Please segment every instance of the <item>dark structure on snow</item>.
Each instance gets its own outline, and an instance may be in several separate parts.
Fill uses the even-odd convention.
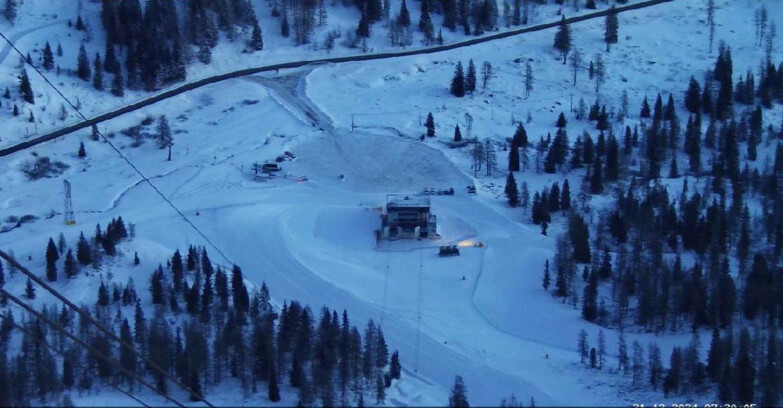
[[[436,216],[430,212],[430,198],[425,196],[415,195],[388,195],[385,212],[381,215],[382,221],[382,236],[386,239],[396,239],[405,238],[409,239],[432,238],[436,238]]]

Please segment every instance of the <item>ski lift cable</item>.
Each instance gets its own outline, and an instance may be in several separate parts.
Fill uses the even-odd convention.
[[[117,361],[110,358],[96,349],[91,345],[63,328],[60,324],[53,321],[31,307],[9,292],[4,288],[0,286],[0,293],[19,307],[34,316],[39,320],[49,325],[62,335],[64,335],[94,354],[98,358],[118,368],[125,374],[130,376],[142,385],[165,398],[180,407],[185,407],[184,405],[166,393],[159,390],[139,377],[137,374],[131,372]],[[44,340],[31,333],[25,328],[15,322],[5,315],[0,315],[5,320],[9,322],[19,330],[29,335],[38,342],[44,346],[51,349],[56,353],[62,355],[63,353],[55,348]],[[115,389],[127,395],[146,407],[150,406],[129,393],[110,383]]]
[[[211,408],[216,408],[211,404],[200,393],[196,393],[154,362],[136,350],[134,346],[123,341],[115,334],[100,323],[93,317],[68,299],[37,276],[11,256],[0,249],[0,257],[6,260],[8,264],[20,271],[30,279],[35,282],[64,303],[67,307],[76,312],[79,316],[95,326],[109,338],[119,343],[119,345],[132,353],[139,358],[153,370],[167,378],[173,383],[185,391],[191,394],[200,397],[203,402]],[[7,293],[1,286],[0,291]],[[36,313],[34,309],[26,309]]]
[[[217,245],[216,245],[152,182],[130,159],[126,156],[95,126],[96,133],[143,179],[173,210],[213,248],[229,263],[233,263]],[[85,122],[87,118],[69,99],[46,77],[47,76],[29,61],[10,39],[0,32],[0,36],[22,57],[24,61],[38,73],[41,77]]]

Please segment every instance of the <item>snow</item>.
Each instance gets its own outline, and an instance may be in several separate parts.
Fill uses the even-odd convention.
[[[101,2],[83,1],[33,0],[20,3],[16,24],[12,25],[0,18],[0,28],[25,55],[29,52],[36,66],[40,67],[44,45],[48,41],[54,50],[60,42],[65,55],[58,57],[55,53],[55,66],[61,67],[62,73],[45,72],[46,76],[71,100],[86,117],[92,117],[149,97],[150,93],[126,89],[123,97],[114,97],[108,92],[111,74],[104,74],[106,91],[99,93],[75,76],[78,50],[81,45],[85,45],[91,68],[95,53],[105,54],[105,46],[100,17]],[[359,17],[359,10],[353,6],[332,8],[325,24],[317,28],[311,45],[295,47],[292,38],[284,38],[280,33],[278,19],[271,16],[271,3],[263,0],[252,0],[263,33],[264,51],[244,54],[245,39],[249,38],[250,30],[239,33],[237,41],[229,41],[221,32],[221,43],[213,50],[211,63],[207,66],[195,60],[195,50],[188,54],[192,60],[188,68],[188,82],[245,68],[270,65],[275,63],[362,54],[362,47],[351,48],[341,43],[353,32]],[[79,122],[83,119],[66,103],[66,118],[61,120],[62,101],[29,66],[28,71],[37,103],[32,107],[22,102],[16,91],[12,93],[13,100],[3,104],[0,115],[11,120],[7,133],[0,135],[0,147],[6,147],[40,134]],[[21,67],[20,58],[6,43],[0,50],[0,90],[18,88],[18,77]],[[367,51],[376,52],[424,47],[422,34],[415,31],[413,45],[403,48],[390,46],[386,37],[387,30],[380,21],[374,24]],[[530,24],[549,22],[558,18],[560,8],[555,5],[531,6]],[[330,51],[323,48],[324,41],[329,32],[335,30],[343,34],[335,42],[335,48]],[[466,38],[459,29],[454,33],[444,30],[444,43],[452,43]],[[68,21],[74,23],[80,14],[89,30],[82,32],[66,25]],[[420,11],[414,3],[409,6],[412,22],[417,22]],[[564,11],[570,16],[594,11],[582,8],[578,12],[567,6]],[[16,118],[11,115],[13,103],[18,104],[22,114]],[[442,17],[434,14],[433,23],[439,28]],[[35,123],[28,122],[30,109],[36,117]],[[118,54],[118,59],[124,65],[125,54]]]
[[[582,320],[576,309],[553,298],[540,285],[544,261],[553,257],[556,236],[565,230],[559,214],[545,237],[520,209],[508,209],[501,194],[505,173],[474,179],[466,149],[451,149],[438,140],[448,140],[456,123],[467,137],[465,114],[473,116],[473,135],[502,142],[513,134],[512,118],[534,117],[526,126],[531,142],[553,130],[557,114],[568,109],[571,97],[591,103],[597,95],[584,69],[575,88],[568,65],[563,66],[551,46],[552,30],[440,54],[300,69],[277,81],[273,75],[258,75],[207,86],[100,125],[110,139],[226,256],[222,259],[208,246],[213,262],[241,265],[248,283],[269,285],[275,305],[291,300],[348,311],[355,325],[373,319],[381,324],[390,348],[400,350],[404,378],[389,392],[389,405],[444,405],[455,375],[463,375],[472,405],[493,405],[513,393],[526,404],[532,396],[538,405],[626,405],[643,401],[669,401],[659,393],[630,389],[628,378],[606,371],[589,370],[577,363],[577,333],[584,328],[594,346],[599,328]],[[121,282],[133,276],[139,294],[148,301],[147,280],[154,267],[178,248],[206,244],[106,143],[87,140],[86,135],[73,135],[0,159],[0,221],[11,215],[35,214],[39,219],[0,235],[0,248],[13,251],[20,262],[42,271],[45,240],[63,231],[72,247],[81,229],[87,234],[117,216],[136,224],[137,238],[121,247],[124,255],[101,270],[57,285],[72,301],[91,304],[101,278]],[[608,105],[618,107],[621,90],[629,91],[633,127],[641,97],[672,91],[679,106],[690,75],[711,68],[716,52],[708,53],[703,2],[682,1],[620,15],[620,43],[604,54],[600,20],[573,25],[574,39],[586,60],[602,51],[609,73],[599,98]],[[432,212],[438,216],[439,240],[383,242],[375,246],[372,232],[380,226],[379,214],[388,193],[413,194],[429,187],[455,189],[455,196],[431,196]],[[735,72],[754,67],[764,51],[751,45],[753,38],[734,38],[733,33],[747,31],[760,0],[739,2],[718,1],[718,39],[732,37]],[[487,91],[459,100],[447,94],[455,63],[472,58],[479,65],[488,59],[498,70]],[[193,68],[196,77],[248,65],[318,53],[284,46],[265,30],[265,42],[276,51],[242,60],[216,50],[214,66]],[[175,132],[172,162],[151,138],[135,149],[121,130],[166,113]],[[62,177],[29,181],[18,171],[33,151],[70,164]],[[120,100],[97,96],[83,86],[64,84],[70,96],[79,94],[87,112],[94,113],[142,97],[139,93]],[[628,344],[658,342],[665,357],[673,346],[688,343],[690,334],[626,333]],[[283,174],[264,182],[253,179],[251,164],[273,159],[287,150],[296,154],[296,159],[282,162]],[[208,393],[209,400],[227,405],[268,404],[265,397],[244,400],[226,383]],[[63,177],[72,182],[77,226],[64,228],[61,217]],[[80,405],[131,404],[127,397],[109,391],[73,398]],[[529,184],[532,193],[567,177],[526,171],[516,176]],[[436,140],[417,141],[424,129],[418,121],[431,110],[438,125]],[[522,73],[526,59],[533,63],[536,79],[532,96],[524,100]],[[462,247],[460,257],[437,257],[437,247],[464,241],[484,245]],[[20,37],[23,43],[39,43],[60,29],[53,25]],[[605,329],[610,368],[614,366],[618,331]],[[592,126],[568,114],[570,140]],[[610,194],[591,198],[590,206],[598,212],[613,201]],[[24,281],[18,274],[5,285],[13,293],[23,293]],[[43,12],[43,3],[27,1],[23,9],[30,15]],[[582,172],[567,174],[575,200]],[[85,142],[88,157],[82,161],[75,156],[80,140]],[[765,116],[765,123],[780,123],[778,108]],[[478,184],[478,196],[466,195],[464,185]],[[19,123],[5,122],[4,134],[20,130]],[[131,253],[138,252],[143,264],[133,268]],[[783,9],[770,8],[772,19],[780,20]],[[498,151],[499,169],[505,169],[505,153]],[[60,103],[53,97],[43,105],[52,110]],[[296,397],[289,396],[281,402],[293,406]],[[40,295],[35,305],[52,300]],[[36,24],[52,20],[42,16]]]

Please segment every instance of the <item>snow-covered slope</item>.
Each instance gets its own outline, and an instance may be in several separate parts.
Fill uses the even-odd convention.
[[[532,397],[538,405],[625,405],[641,401],[681,402],[681,397],[665,399],[658,392],[630,390],[626,379],[608,372],[588,371],[578,363],[577,333],[585,328],[594,344],[599,328],[582,320],[574,307],[557,303],[540,285],[541,268],[554,254],[555,238],[565,227],[557,218],[545,237],[522,210],[507,208],[501,195],[505,171],[473,180],[467,149],[450,149],[440,141],[450,139],[455,123],[465,128],[465,113],[473,117],[473,136],[503,141],[514,133],[513,119],[533,118],[526,126],[532,142],[552,131],[558,113],[566,111],[572,140],[583,130],[594,131],[589,123],[576,121],[568,112],[571,99],[591,104],[597,95],[584,67],[574,87],[569,66],[560,64],[551,43],[552,30],[441,54],[296,71],[283,81],[271,75],[232,80],[193,91],[101,125],[102,132],[227,255],[216,263],[241,265],[249,282],[270,285],[276,305],[294,299],[313,305],[348,310],[355,321],[380,321],[390,347],[400,350],[404,373],[386,402],[392,405],[444,405],[455,374],[464,377],[472,405],[492,405],[512,393],[526,403]],[[89,230],[119,215],[136,224],[137,239],[127,245],[125,258],[107,267],[119,282],[132,275],[143,288],[154,265],[177,248],[206,244],[106,143],[90,141],[86,135],[73,135],[0,159],[0,219],[31,214],[40,218],[0,235],[0,248],[13,251],[28,266],[42,271],[45,241],[63,230],[69,242],[75,242],[79,229]],[[603,103],[618,108],[623,89],[629,93],[632,114],[625,124],[635,124],[641,98],[671,91],[679,103],[690,76],[711,68],[716,53],[708,53],[703,2],[681,0],[659,8],[631,12],[620,17],[621,41],[605,54],[600,19],[573,26],[575,45],[588,61],[600,52],[607,63],[607,82],[598,95]],[[379,225],[378,210],[388,193],[416,193],[427,187],[455,187],[455,196],[433,196],[433,209],[440,223],[441,240],[374,245],[373,232]],[[753,35],[738,39],[733,35],[750,31],[758,1],[718,1],[718,38],[732,38],[735,71],[755,66],[764,51],[753,45]],[[490,60],[497,71],[486,91],[458,100],[447,93],[455,63],[473,58],[477,65]],[[163,113],[170,118],[175,135],[172,162],[149,138],[138,148],[120,131]],[[30,181],[18,170],[36,153],[71,165],[61,177]],[[279,156],[284,150],[296,153],[296,160],[283,162],[285,176],[266,181],[254,180],[251,164]],[[93,302],[98,282],[95,275],[58,285],[74,301]],[[67,83],[66,89],[79,97],[87,112],[100,112],[119,101]],[[568,177],[572,186],[579,186],[583,173],[547,175],[528,170],[520,175],[535,191]],[[628,342],[658,342],[664,355],[690,338],[689,334],[660,335],[629,333]],[[62,181],[65,177],[72,183],[77,226],[65,227],[62,221]],[[254,63],[223,57],[210,67],[193,68],[193,78]],[[254,58],[268,62],[311,54],[311,50],[284,48]],[[483,247],[466,246],[459,257],[439,258],[437,245],[482,242]],[[418,140],[424,129],[418,121],[431,111],[438,125],[436,139]],[[523,62],[531,61],[536,79],[530,98],[524,99]],[[230,389],[209,391],[225,404],[258,404],[256,400],[238,400]],[[25,41],[40,44],[57,25],[31,32]],[[128,253],[139,251],[145,273],[131,267]],[[5,287],[21,294],[25,281],[16,275]],[[780,107],[765,114],[765,123],[780,123]],[[605,329],[609,351],[616,350],[616,332]],[[61,103],[47,93],[42,105],[54,110]],[[110,400],[88,396],[76,402],[101,405]],[[14,132],[28,125],[5,121],[4,132]],[[590,205],[598,211],[611,197],[594,197]],[[464,186],[477,182],[479,196],[467,196]],[[23,9],[30,15],[43,13],[28,1]],[[88,158],[78,159],[75,153],[83,140]],[[783,9],[771,7],[772,19],[781,20]],[[505,169],[506,157],[499,151],[499,169]],[[47,126],[59,126],[51,117]]]

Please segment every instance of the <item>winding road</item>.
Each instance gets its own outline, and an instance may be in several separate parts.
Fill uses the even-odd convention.
[[[35,27],[29,29],[23,30],[12,35],[9,39],[12,43],[16,43],[25,36],[30,33],[64,23],[61,21],[55,21],[50,23]],[[12,50],[12,47],[10,43],[6,42],[6,43],[0,51],[0,64],[2,64]]]
[[[559,25],[560,21],[547,23],[501,32],[446,45],[420,48],[404,51],[379,53],[296,61],[238,70],[201,79],[159,93],[150,97],[72,125],[67,126],[10,147],[0,149],[0,157],[8,155],[94,125],[142,108],[183,93],[211,84],[234,78],[260,73],[320,64],[334,64],[395,58],[416,55],[421,55],[442,52],[470,46],[496,40],[553,28]],[[640,9],[670,2],[675,0],[647,0],[625,6],[615,8],[615,12],[620,13]],[[599,11],[565,19],[566,23],[570,24],[606,16],[610,10]]]

